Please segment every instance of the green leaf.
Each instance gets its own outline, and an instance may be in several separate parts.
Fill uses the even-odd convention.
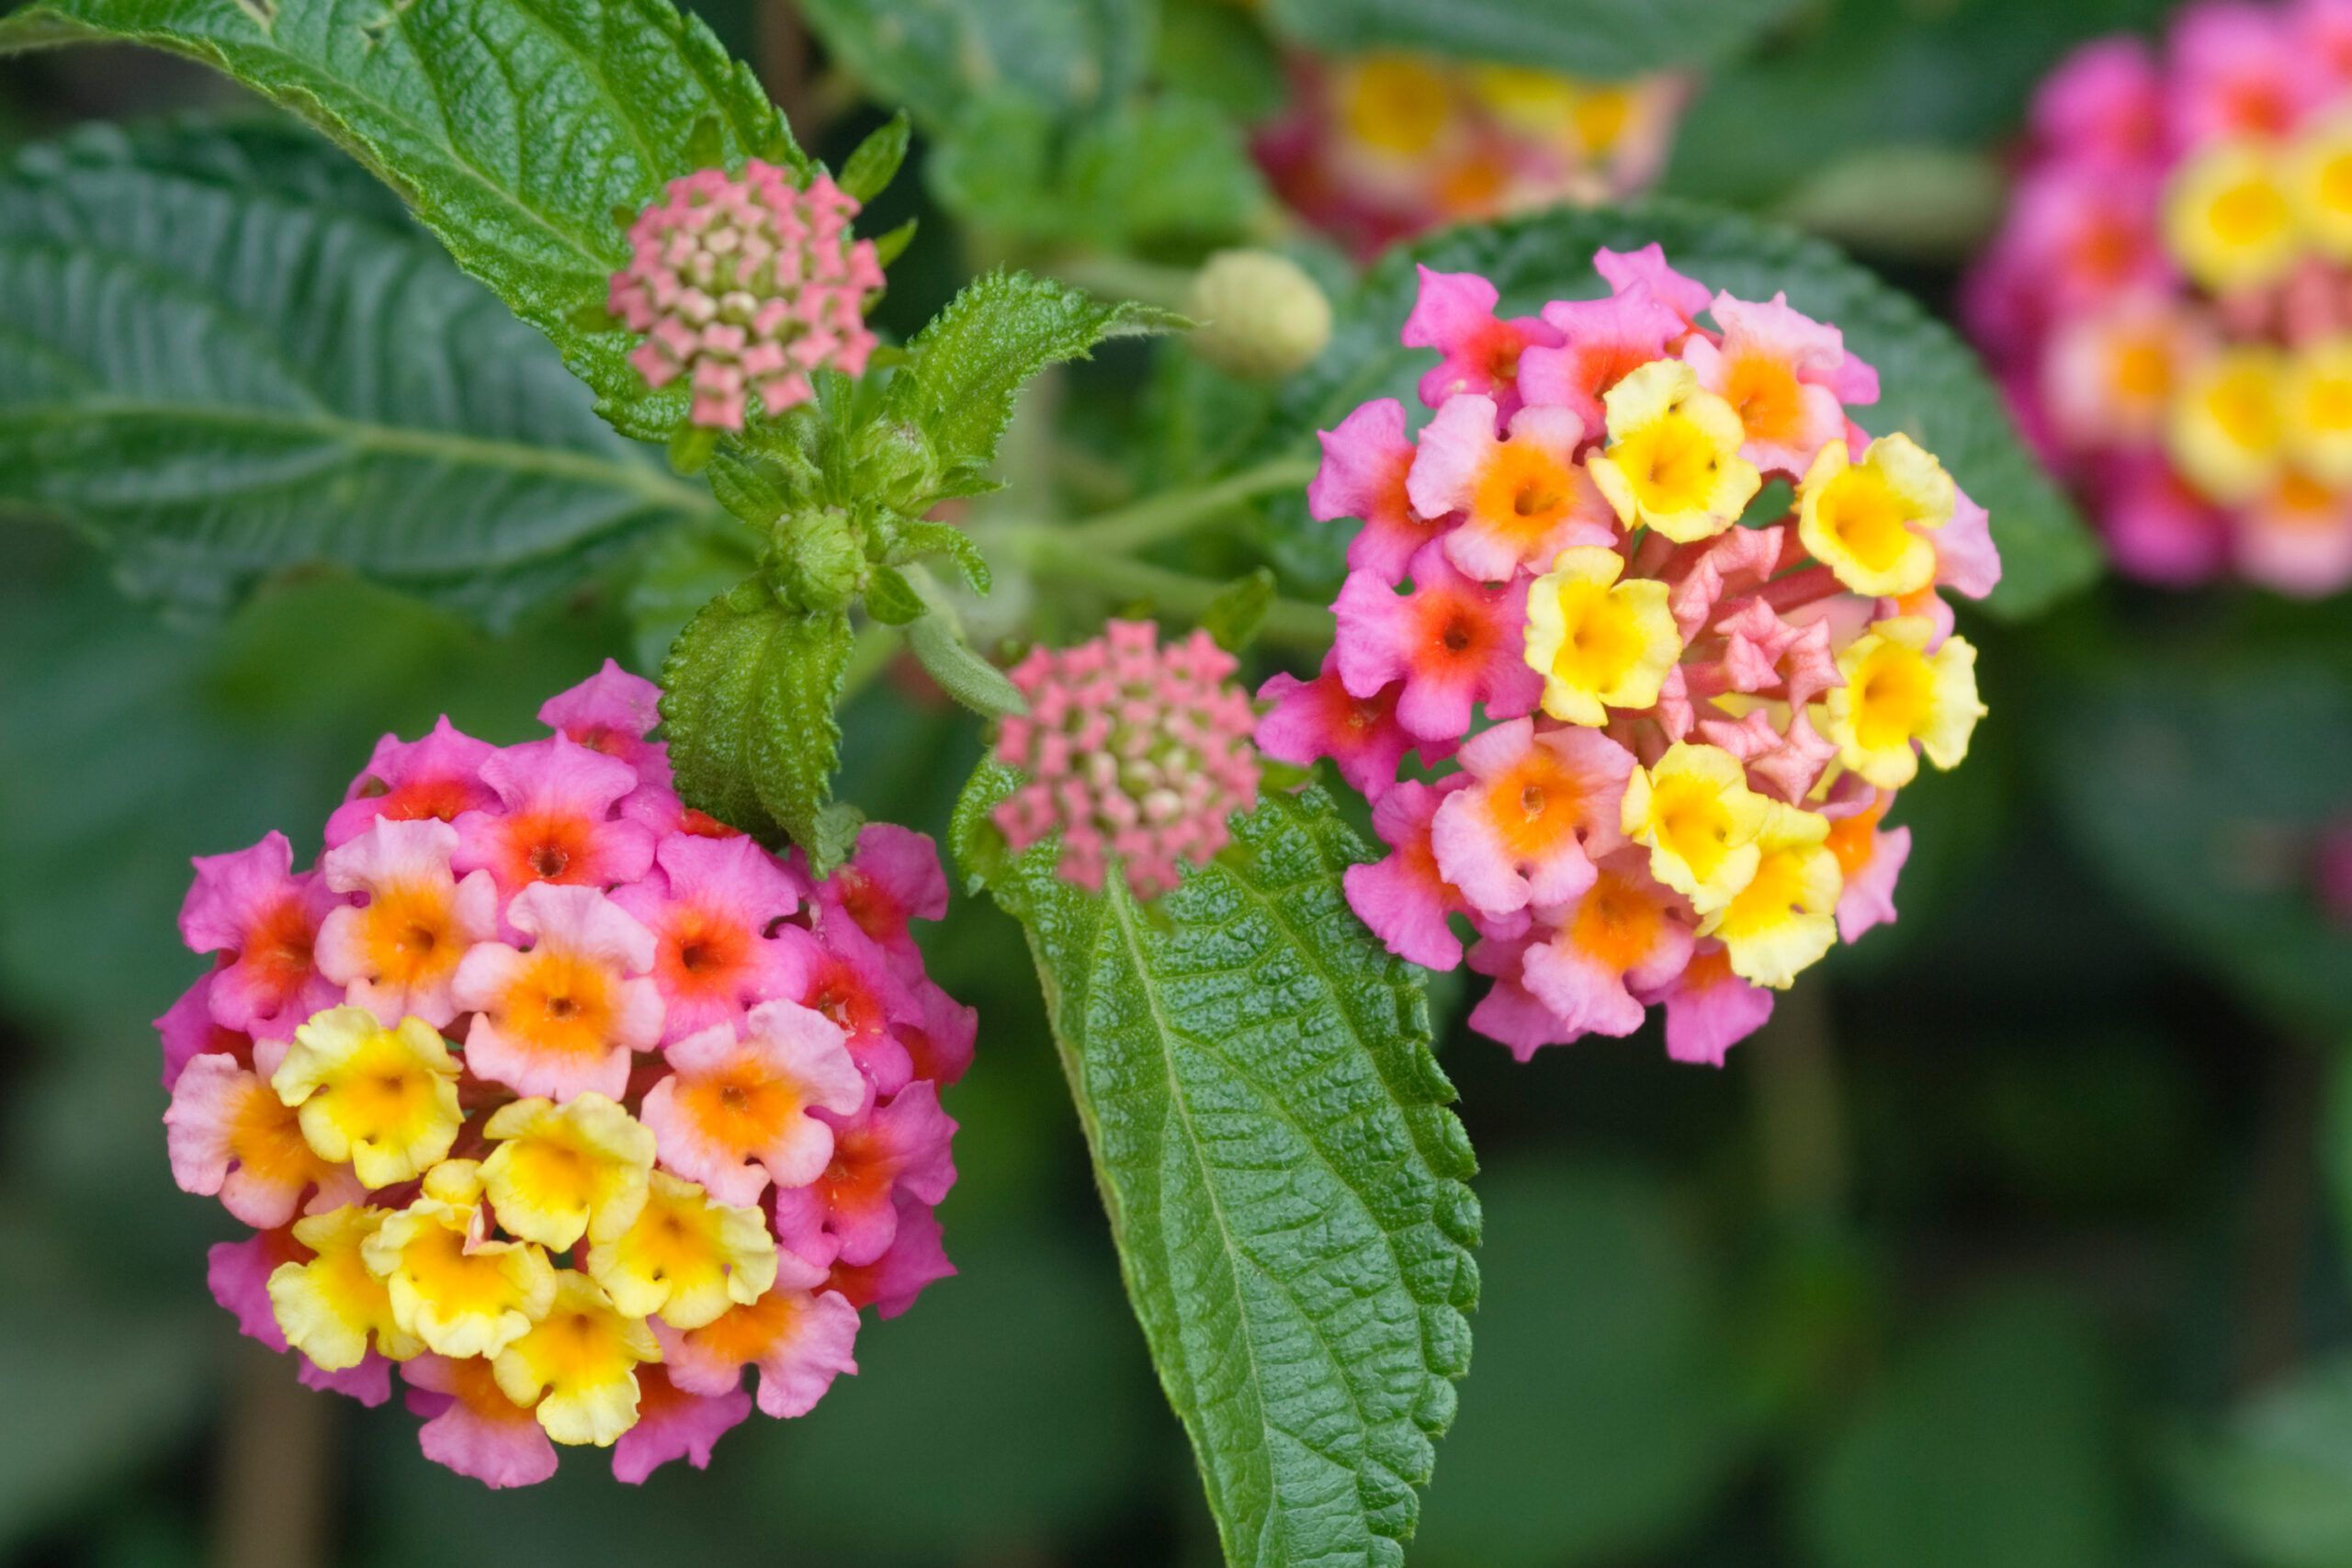
[[[1170,96],[1124,105],[1063,130],[1044,105],[1016,94],[996,94],[976,100],[942,132],[926,168],[926,178],[942,204],[978,229],[1030,242],[1132,250],[1174,245],[1198,248],[1241,239],[1271,202],[1235,122],[1205,101]]]
[[[1083,357],[1104,339],[1169,331],[1183,323],[1172,313],[1132,302],[1105,303],[1062,284],[1019,273],[995,272],[967,284],[908,345],[912,362],[895,375],[888,389],[883,416],[904,437],[922,447],[939,479],[948,481],[978,473],[990,462],[1013,410],[1015,394],[1025,381],[1050,364]],[[910,514],[923,510],[932,495],[894,497]]]
[[[890,185],[904,160],[911,136],[906,110],[900,109],[884,125],[865,138],[844,163],[837,183],[843,191],[862,204],[871,201]]]
[[[1445,1483],[1434,1490],[1410,1558],[1417,1568],[1550,1568],[1564,1563],[1685,1561],[1662,1550],[1698,1533],[1756,1439],[1734,1355],[1739,1327],[1727,1308],[1717,1263],[1656,1176],[1633,1168],[1545,1165],[1488,1169],[1479,1179],[1485,1222],[1476,1376],[1464,1386],[1462,1417],[1448,1439]]]
[[[2064,826],[2094,863],[2193,961],[2264,1008],[2289,1036],[2320,1043],[2352,1038],[2352,933],[2325,916],[2312,888],[2318,833],[2344,809],[2352,766],[2352,688],[2346,661],[2310,645],[2275,655],[2254,650],[2226,627],[2165,654],[2132,643],[2098,647],[2052,682],[2037,748]]]
[[[907,626],[908,644],[917,659],[946,694],[967,708],[989,718],[1026,712],[1025,699],[1003,672],[970,649],[942,615],[934,613],[915,620]]]
[[[835,716],[854,637],[846,613],[797,613],[784,608],[755,577],[713,600],[684,627],[664,665],[662,715],[678,790],[686,804],[754,833],[769,824],[806,850],[821,876],[845,853],[854,830],[844,811],[828,804],[842,737]]]
[[[1657,242],[1673,265],[1709,286],[1746,299],[1767,299],[1784,289],[1795,309],[1841,328],[1849,346],[1881,372],[1882,400],[1853,412],[1873,434],[1905,431],[1939,456],[1962,488],[1988,510],[2005,575],[1985,607],[2005,618],[2030,616],[2088,582],[2098,570],[2099,554],[2077,513],[2024,446],[1997,391],[1965,345],[1912,299],[1816,239],[1739,215],[1663,200],[1611,208],[1554,210],[1485,225],[1454,228],[1388,253],[1340,307],[1331,343],[1316,363],[1284,387],[1263,446],[1312,454],[1314,431],[1329,428],[1367,399],[1395,395],[1414,405],[1413,386],[1430,355],[1397,345],[1397,333],[1417,293],[1416,265],[1478,272],[1497,283],[1507,314],[1530,313],[1548,299],[1589,298],[1606,291],[1589,262],[1598,247],[1625,250]],[[1306,523],[1302,496],[1282,512],[1272,542],[1283,568],[1318,586],[1336,585],[1348,530]]]
[[[1261,567],[1221,589],[1210,601],[1199,620],[1220,648],[1237,652],[1253,641],[1276,597],[1276,579],[1271,569]]]
[[[1134,1303],[1168,1394],[1191,1437],[1228,1562],[1256,1568],[1317,1562],[1400,1563],[1439,1436],[1450,1423],[1468,1352],[1479,1209],[1464,1182],[1476,1167],[1429,1044],[1427,1012],[1418,972],[1386,955],[1344,905],[1340,874],[1367,853],[1325,794],[1273,797],[1234,821],[1235,847],[1146,908],[1115,874],[1097,896],[1058,879],[1052,842],[1012,859],[987,817],[1016,777],[989,764],[977,773],[956,814],[956,856],[1027,929]]]
[[[864,603],[869,616],[884,625],[902,626],[924,615],[928,608],[924,601],[901,573],[888,565],[870,568]]]
[[[1941,1330],[1894,1372],[1826,1454],[1805,1488],[1804,1521],[1823,1568],[2105,1568],[2120,1562],[2123,1499],[2100,1331],[2080,1313],[2062,1303],[2019,1293],[1984,1301]]]
[[[951,120],[974,96],[1012,91],[1069,114],[1119,100],[1136,89],[1148,61],[1157,8],[1147,0],[804,0],[797,10],[823,42],[830,56],[860,80],[872,96],[886,103],[905,105],[930,127]]]
[[[648,551],[624,599],[636,669],[658,671],[685,625],[716,596],[752,574],[759,563],[755,537],[722,514],[669,532]]]
[[[2223,1438],[2192,1458],[2187,1477],[2191,1496],[2246,1559],[2263,1568],[2340,1568],[2352,1559],[2352,1356],[2338,1356],[2258,1396],[2233,1417]]]
[[[554,355],[331,149],[293,126],[251,124],[233,130],[186,126],[136,139],[99,127],[19,153],[0,185],[0,290],[12,303],[0,340],[0,501],[71,522],[117,552],[120,580],[133,593],[205,611],[225,607],[269,574],[326,564],[413,592],[495,626],[576,586],[618,555],[709,502],[603,425]]]
[[[1452,0],[1441,6],[1420,0],[1270,0],[1275,28],[1327,51],[1354,52],[1379,47],[1416,50],[1474,60],[1552,69],[1590,79],[1617,79],[1671,66],[1707,65],[1730,58],[1797,8],[1797,0]]]
[[[732,163],[753,154],[805,172],[809,165],[748,67],[730,60],[706,26],[662,0],[395,0],[353,6],[262,0],[42,0],[0,21],[0,51],[109,39],[164,48],[216,67],[313,122],[398,191],[462,265],[558,344],[568,365],[596,391],[603,412],[627,434],[658,439],[682,417],[688,395],[681,386],[652,394],[624,357],[631,342],[618,332],[584,332],[571,318],[582,302],[601,297],[629,253],[614,211],[641,210],[669,180],[692,172],[695,128],[707,120]]]

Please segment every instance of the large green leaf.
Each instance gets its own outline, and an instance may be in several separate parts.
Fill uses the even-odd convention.
[[[334,151],[296,127],[252,124],[233,130],[182,127],[137,140],[100,128],[21,152],[0,186],[0,295],[11,302],[0,336],[0,502],[64,518],[113,547],[124,583],[139,594],[206,609],[228,604],[262,575],[318,564],[339,566],[500,624],[567,588],[662,525],[710,503],[603,425],[559,359]]]
[[[1423,0],[1271,0],[1276,27],[1326,51],[1358,51],[1376,47],[1406,48],[1471,59],[1554,69],[1589,78],[1620,78],[1668,66],[1712,64],[1729,57],[1797,7],[1796,0],[1451,0],[1441,6]]]
[[[1116,875],[1095,896],[1059,880],[1050,842],[1012,860],[986,815],[1015,781],[992,764],[978,773],[956,813],[957,857],[1027,929],[1134,1303],[1168,1394],[1191,1436],[1228,1562],[1255,1568],[1400,1562],[1439,1435],[1450,1422],[1468,1352],[1479,1209],[1465,1182],[1476,1166],[1431,1053],[1419,974],[1385,954],[1343,903],[1340,874],[1366,852],[1322,793],[1274,797],[1234,821],[1235,847],[1153,905],[1140,905]]]
[[[830,51],[880,100],[902,105],[929,126],[944,125],[977,97],[1009,92],[1067,114],[1117,101],[1135,89],[1149,58],[1159,7],[1148,0],[803,0],[798,9]]]
[[[1331,344],[1311,367],[1287,384],[1263,446],[1312,453],[1312,431],[1331,428],[1361,401],[1385,395],[1411,400],[1414,381],[1430,355],[1399,346],[1396,335],[1416,297],[1416,266],[1479,272],[1496,282],[1508,311],[1531,312],[1547,299],[1592,297],[1605,288],[1589,264],[1597,248],[1629,249],[1659,242],[1672,265],[1713,288],[1758,300],[1785,290],[1792,306],[1840,327],[1849,346],[1881,371],[1883,400],[1855,412],[1874,434],[1905,430],[1939,456],[1962,488],[1990,511],[2005,577],[1986,604],[2003,616],[2030,616],[2093,578],[2098,555],[2077,513],[2027,452],[1996,389],[1966,347],[1916,301],[1824,243],[1777,225],[1682,203],[1657,201],[1613,208],[1554,210],[1491,224],[1451,229],[1388,253],[1340,310]],[[1347,531],[1306,524],[1302,500],[1277,518],[1276,544],[1292,572],[1329,581],[1337,571]]]
[[[684,411],[683,389],[650,395],[625,358],[625,334],[583,329],[575,319],[582,304],[599,300],[628,252],[615,212],[642,209],[668,180],[692,171],[697,146],[807,166],[781,118],[747,67],[730,60],[706,27],[661,0],[42,0],[0,21],[0,51],[114,39],[167,49],[215,66],[316,123],[401,193],[468,271],[488,283],[513,310],[552,338],[619,428],[640,436],[664,434]]]

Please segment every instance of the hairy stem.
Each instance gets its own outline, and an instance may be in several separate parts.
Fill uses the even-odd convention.
[[[1080,532],[1029,528],[1007,538],[1037,580],[1085,585],[1114,596],[1146,600],[1160,610],[1188,618],[1199,618],[1227,584],[1091,547]],[[1333,634],[1333,619],[1327,607],[1278,597],[1268,609],[1261,632],[1268,640],[1301,649],[1317,650],[1329,646]]]

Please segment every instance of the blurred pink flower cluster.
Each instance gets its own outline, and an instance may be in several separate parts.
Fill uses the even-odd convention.
[[[559,1443],[613,1447],[615,1474],[633,1483],[673,1458],[707,1464],[713,1442],[757,1406],[772,1417],[802,1415],[847,1371],[863,1306],[893,1316],[949,1271],[933,1210],[956,1178],[939,1091],[970,1063],[977,1019],[929,979],[909,923],[943,915],[948,888],[930,840],[892,825],[868,826],[850,861],[824,880],[680,803],[656,725],[658,689],[611,665],[541,708],[549,737],[499,749],[441,723],[418,741],[386,736],[328,822],[317,867],[297,873],[286,836],[198,861],[180,927],[213,966],[162,1019],[169,1163],[183,1190],[215,1197],[254,1235],[211,1248],[210,1285],[246,1335],[298,1358],[302,1382],[380,1404],[398,1365],[428,1457],[497,1487],[550,1476]]]
[[[811,397],[810,371],[829,367],[854,376],[862,371],[876,340],[863,321],[866,298],[884,284],[873,242],[851,239],[848,226],[860,206],[820,173],[805,191],[793,186],[787,172],[752,158],[740,176],[711,167],[674,180],[628,231],[632,258],[611,280],[608,308],[644,340],[630,355],[631,364],[657,389],[684,375],[693,392],[691,422],[716,429],[741,430],[751,394],[771,417]]]
[[[1512,64],[1468,65],[1417,55],[1377,53],[1330,59],[1299,55],[1292,61],[1292,107],[1256,137],[1256,155],[1281,197],[1309,222],[1367,258],[1395,241],[1438,225],[1566,202],[1594,202],[1634,193],[1652,182],[1661,167],[1688,88],[1682,77],[1662,73],[1621,83],[1593,82]]]
[[[2207,0],[2179,11],[2161,49],[2127,36],[2099,39],[2079,49],[2041,86],[2032,112],[2030,146],[2003,228],[1968,282],[1964,313],[2030,436],[2094,512],[2119,568],[2143,580],[2185,586],[2231,572],[2285,593],[2315,597],[2352,583],[2352,0]]]
[[[1495,981],[1469,1021],[1523,1057],[1545,1045],[1631,1032],[1662,1002],[1670,1055],[1713,1064],[1770,1014],[1771,989],[1894,913],[1893,890],[1909,835],[1881,821],[1919,764],[1957,765],[1979,715],[1973,648],[1956,634],[1941,588],[1981,598],[2000,576],[1985,515],[1907,435],[1869,436],[1849,412],[1878,398],[1878,377],[1830,326],[1774,299],[1744,302],[1676,273],[1657,246],[1595,258],[1611,292],[1506,318],[1487,278],[1424,270],[1401,341],[1438,354],[1418,391],[1433,414],[1416,434],[1397,400],[1366,402],[1328,434],[1308,507],[1318,520],[1356,520],[1332,649],[1316,678],[1270,680],[1257,741],[1271,757],[1305,765],[1327,757],[1369,799],[1386,858],[1347,874],[1350,904],[1393,953],[1434,969],[1468,964]],[[1789,486],[1790,509],[1768,520],[1749,515],[1768,482]]]

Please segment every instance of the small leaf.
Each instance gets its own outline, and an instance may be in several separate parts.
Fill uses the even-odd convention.
[[[1499,61],[1572,73],[1582,79],[1614,80],[1669,67],[1712,64],[1729,58],[1794,10],[1798,0],[1450,0],[1441,7],[1419,0],[1272,0],[1270,8],[1276,28],[1324,49],[1352,53],[1383,47],[1420,51],[1480,62]]]
[[[886,269],[896,262],[918,233],[919,219],[910,218],[875,239],[876,263]],[[903,353],[894,348],[877,348],[869,357],[869,368],[898,362],[891,356]]]
[[[864,601],[865,608],[874,619],[885,625],[904,626],[926,615],[929,608],[922,598],[899,571],[889,566],[876,566],[870,569]]]
[[[986,595],[992,587],[992,572],[978,547],[967,532],[952,525],[922,520],[899,525],[899,545],[907,558],[944,553],[954,560],[967,586],[976,593]]]
[[[811,167],[748,66],[731,59],[706,25],[662,0],[464,0],[464,4],[257,4],[253,0],[43,0],[0,19],[0,52],[70,42],[116,39],[169,50],[220,70],[316,125],[398,192],[467,270],[556,343],[569,367],[596,392],[600,411],[626,434],[658,441],[684,416],[690,394],[682,384],[653,392],[626,359],[629,340],[608,331],[582,332],[571,314],[629,258],[624,226],[673,178],[755,152],[806,175]],[[697,138],[724,158],[698,157]]]
[[[1739,215],[1662,199],[1617,207],[1563,209],[1440,232],[1387,253],[1340,309],[1331,344],[1312,366],[1283,386],[1257,455],[1314,451],[1314,431],[1329,429],[1366,400],[1393,394],[1413,405],[1415,380],[1431,361],[1427,352],[1400,348],[1396,336],[1418,292],[1416,267],[1477,272],[1497,283],[1507,314],[1530,313],[1548,299],[1589,298],[1606,291],[1589,261],[1598,247],[1626,250],[1659,242],[1670,264],[1710,287],[1754,300],[1785,291],[1793,307],[1842,330],[1847,345],[1881,372],[1882,400],[1851,412],[1874,435],[1903,430],[1937,455],[1960,486],[1988,510],[2005,575],[1984,608],[2005,618],[2030,617],[2089,582],[2099,570],[2100,554],[2075,510],[2027,450],[1997,390],[1967,348],[1916,301],[1816,239]],[[1285,572],[1318,590],[1336,587],[1349,530],[1308,523],[1301,496],[1277,511],[1268,546]]]
[[[1241,1568],[1398,1562],[1455,1399],[1453,1382],[1468,1366],[1479,1207],[1464,1184],[1476,1166],[1429,1043],[1427,1006],[1418,972],[1387,955],[1345,906],[1339,879],[1368,853],[1321,791],[1270,799],[1233,822],[1235,846],[1146,910],[1114,874],[1098,896],[1061,881],[1051,841],[1009,859],[989,817],[1018,778],[990,763],[977,773],[955,815],[956,855],[1026,928],[1134,1303],[1166,1392],[1190,1435],[1227,1562]]]
[[[709,427],[686,422],[677,426],[667,444],[667,457],[673,470],[684,477],[697,474],[708,464],[718,445],[718,432]]]
[[[772,825],[808,851],[820,875],[828,872],[844,848],[842,813],[827,805],[841,739],[835,714],[853,637],[847,615],[788,612],[755,577],[713,600],[682,632],[663,668],[662,714],[679,794],[689,805],[748,831]]]
[[[1276,579],[1271,569],[1261,567],[1221,589],[1207,604],[1199,621],[1221,649],[1236,653],[1254,640],[1276,595]]]
[[[908,644],[921,663],[945,694],[964,706],[989,719],[1026,712],[1025,699],[1002,671],[973,651],[941,614],[933,613],[912,621],[907,627]]]
[[[907,112],[900,108],[887,123],[866,137],[845,162],[837,183],[842,190],[862,204],[870,202],[891,184],[904,159],[911,138]]]
[[[893,377],[886,394],[885,415],[922,439],[945,483],[990,461],[1012,415],[1016,392],[1027,379],[1050,364],[1083,357],[1104,339],[1168,331],[1182,321],[1170,312],[1130,302],[1104,303],[1067,286],[1023,274],[996,272],[972,281],[907,345],[913,362]],[[908,512],[917,512],[943,491],[925,496],[899,498]]]
[[[302,568],[338,567],[500,626],[577,586],[709,501],[598,422],[582,389],[543,341],[459,271],[388,195],[321,140],[289,123],[248,122],[231,130],[183,124],[134,138],[102,127],[19,152],[0,176],[0,292],[11,304],[0,347],[0,504],[62,518],[107,544],[131,592],[201,611],[225,609],[264,577]]]

